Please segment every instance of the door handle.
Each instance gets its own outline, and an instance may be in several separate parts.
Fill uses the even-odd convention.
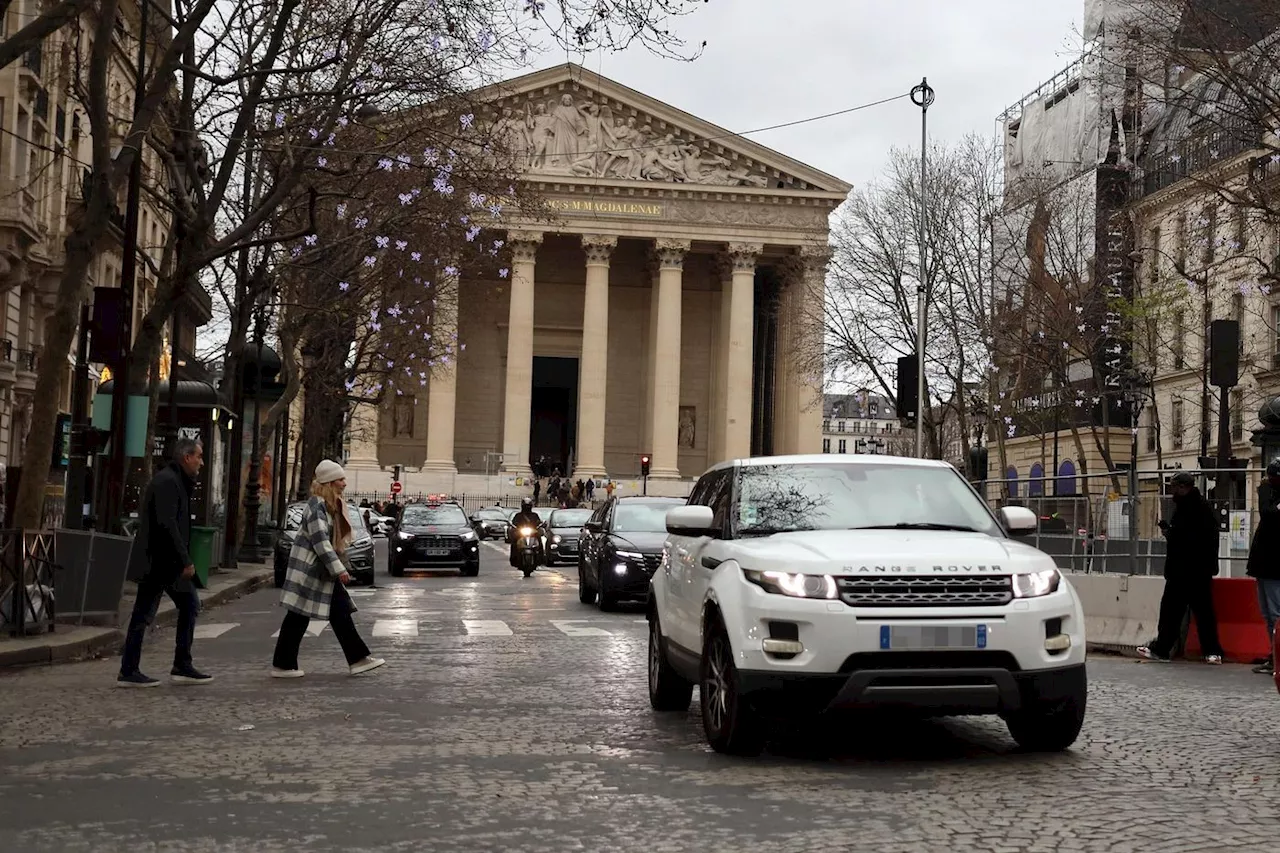
[[[709,556],[702,556],[701,561],[702,567],[712,570],[716,569],[723,561]]]

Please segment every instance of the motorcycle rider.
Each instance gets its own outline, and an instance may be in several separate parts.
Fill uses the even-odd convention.
[[[511,567],[519,567],[516,548],[520,537],[519,529],[524,526],[530,526],[537,530],[541,524],[541,520],[538,514],[534,511],[532,498],[526,496],[521,503],[521,510],[512,519],[512,535],[509,559]]]

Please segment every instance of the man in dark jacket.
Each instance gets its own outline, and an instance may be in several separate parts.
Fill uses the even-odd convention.
[[[1256,580],[1260,610],[1265,619],[1269,647],[1274,636],[1277,620],[1280,616],[1280,460],[1274,460],[1267,465],[1265,478],[1258,488],[1259,523],[1251,544],[1246,573]],[[1274,673],[1274,660],[1269,660],[1253,669],[1256,673],[1269,674]]]
[[[207,683],[213,679],[193,667],[191,652],[199,601],[192,579],[196,571],[188,551],[191,525],[190,496],[203,461],[201,445],[189,439],[179,439],[175,445],[173,462],[154,476],[146,491],[140,511],[140,525],[131,550],[131,566],[141,570],[136,599],[127,633],[117,685],[121,687],[150,687],[158,685],[159,681],[140,673],[139,665],[146,629],[154,619],[161,596],[168,593],[178,611],[176,646],[171,677],[175,683]]]
[[[1159,523],[1168,542],[1164,573],[1166,582],[1160,606],[1157,638],[1148,646],[1138,648],[1139,655],[1150,660],[1167,661],[1180,636],[1183,619],[1189,606],[1194,617],[1206,663],[1221,664],[1223,651],[1220,645],[1212,594],[1212,578],[1218,573],[1219,523],[1215,512],[1196,487],[1194,478],[1189,473],[1181,472],[1171,477],[1170,486],[1175,507],[1171,519]]]

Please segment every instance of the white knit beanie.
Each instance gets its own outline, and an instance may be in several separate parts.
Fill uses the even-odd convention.
[[[345,472],[341,465],[331,460],[326,459],[320,462],[315,469],[315,479],[317,483],[325,484],[333,482],[340,479],[345,479]]]

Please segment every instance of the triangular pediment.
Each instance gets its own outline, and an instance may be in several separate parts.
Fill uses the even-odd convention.
[[[589,182],[638,182],[732,188],[768,189],[784,193],[847,194],[852,187],[839,179],[572,63],[525,75],[475,92],[476,99],[490,105],[485,121],[516,157],[518,167],[531,179],[579,180]]]

